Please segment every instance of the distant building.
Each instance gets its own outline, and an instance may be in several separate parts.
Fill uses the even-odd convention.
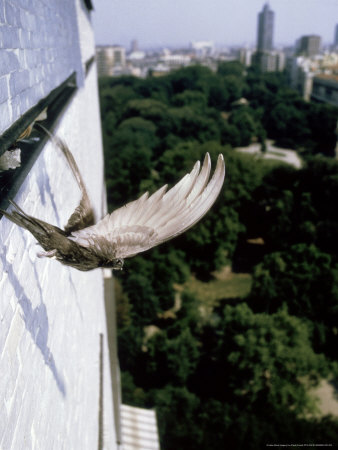
[[[125,53],[125,49],[124,47],[113,45],[115,46],[96,46],[96,54],[98,70],[98,76],[112,76],[120,72],[124,68],[126,63]]]
[[[239,51],[239,61],[246,67],[252,66],[251,65],[252,61],[252,57],[253,53],[251,49],[243,48],[242,47]]]
[[[129,54],[127,59],[129,60],[127,61],[140,61],[145,59],[146,55],[146,53],[142,51],[136,51]]]
[[[138,43],[139,42],[135,39],[131,41],[131,53],[136,52],[138,52],[139,48]]]
[[[338,75],[338,54],[333,52],[315,56],[313,57],[297,56],[287,58],[286,71],[289,83],[291,87],[299,92],[305,100],[310,100],[313,87],[313,78],[324,74],[325,76]]]
[[[271,51],[273,48],[273,43],[274,21],[274,12],[270,8],[268,3],[266,3],[263,8],[263,9],[258,15],[258,22],[257,45],[257,51],[260,52]]]
[[[286,65],[286,56],[284,52],[285,51],[279,51],[277,52],[276,53],[276,71],[282,72],[285,69]]]
[[[298,45],[298,49],[297,53],[304,56],[311,57],[319,54],[321,49],[321,37],[316,35],[310,35],[306,36],[302,36],[299,41]]]
[[[299,90],[303,96],[304,100],[308,101],[311,99],[311,95],[313,90],[313,75],[310,73],[302,71],[299,75],[299,82],[298,87],[299,85]]]
[[[299,93],[306,101],[310,100],[312,89],[312,82],[314,74],[317,73],[318,67],[317,62],[310,58],[307,58],[303,56],[295,56],[287,59],[286,70],[288,81],[291,87],[299,92]]]
[[[285,55],[283,52],[271,51],[267,51],[263,52],[256,52],[253,56],[253,64],[259,67],[262,72],[270,72],[283,71],[285,67]]]
[[[211,56],[214,54],[214,43],[211,41],[197,41],[191,43],[191,48],[195,54],[196,56],[204,58],[204,57]]]
[[[152,77],[160,77],[166,75],[170,72],[170,68],[167,65],[159,63],[155,67],[150,69],[149,72],[150,73]]]
[[[258,15],[257,45],[257,50],[253,57],[253,63],[259,67],[264,72],[273,72],[278,70],[283,65],[277,53],[273,51],[274,18],[275,14],[270,8],[268,3],[266,3],[261,11]]]
[[[318,74],[320,75],[315,76],[313,80],[313,87],[311,99],[318,102],[327,103],[338,107],[338,75]]]
[[[334,38],[334,42],[333,44],[335,49],[338,49],[338,25],[337,23],[335,27]]]
[[[293,45],[289,46],[283,47],[283,52],[285,56],[286,59],[293,57],[295,54],[295,47],[296,46]]]
[[[276,55],[271,52],[262,52],[260,55],[260,66],[262,71],[265,72],[275,72],[276,70]]]
[[[169,50],[168,49],[164,49],[162,54],[159,60],[160,63],[165,64],[168,68],[173,69],[187,66],[191,64],[191,56],[180,53],[173,53]]]

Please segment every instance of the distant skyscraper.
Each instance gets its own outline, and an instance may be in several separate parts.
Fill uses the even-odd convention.
[[[258,15],[258,24],[257,47],[257,51],[260,52],[271,51],[273,48],[273,42],[274,20],[274,12],[270,8],[268,3],[266,3],[263,8],[263,9]]]
[[[336,24],[335,29],[334,43],[334,47],[338,47],[338,24]]]

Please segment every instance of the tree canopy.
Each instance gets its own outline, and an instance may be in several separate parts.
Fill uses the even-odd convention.
[[[338,192],[338,164],[334,157],[337,108],[322,104],[307,103],[288,87],[283,74],[261,74],[253,68],[247,70],[238,62],[220,63],[216,72],[200,65],[181,69],[159,78],[150,76],[143,80],[132,77],[100,78],[100,90],[108,206],[110,211],[147,191],[153,192],[166,183],[171,186],[209,152],[214,167],[219,152],[224,154],[227,172],[225,186],[213,208],[202,221],[182,236],[125,262],[125,270],[118,274],[117,295],[119,360],[122,372],[123,400],[133,405],[157,408],[162,448],[204,450],[213,448],[260,449],[269,442],[316,443],[338,442],[338,424],[336,418],[319,414],[311,389],[323,378],[337,377],[336,363],[338,304],[337,278],[338,272],[338,210],[335,203]],[[224,266],[252,274],[252,288],[247,298],[221,298],[207,311],[204,304],[210,299],[199,298],[183,286],[191,275],[207,283]],[[266,138],[298,151],[305,162],[301,169],[234,151],[236,147],[258,142],[264,152]]]

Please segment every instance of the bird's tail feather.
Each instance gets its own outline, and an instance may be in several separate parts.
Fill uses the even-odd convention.
[[[24,228],[30,231],[33,229],[37,232],[47,233],[48,230],[42,222],[32,217],[27,215],[14,201],[10,200],[10,202],[14,207],[17,210],[9,212],[0,209],[0,213],[4,215],[8,219],[19,226]]]

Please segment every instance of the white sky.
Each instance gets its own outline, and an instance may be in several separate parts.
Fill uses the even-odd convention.
[[[114,44],[123,45],[129,48],[132,40],[137,38],[140,49],[152,47],[188,45],[190,41],[211,40],[220,45],[239,45],[256,43],[257,24],[257,14],[261,11],[265,1],[261,0],[94,0],[94,26],[97,44]],[[270,0],[269,4],[275,15],[274,44],[293,44],[300,36],[308,34],[317,34],[321,36],[324,43],[332,43],[333,39],[335,26],[338,22],[338,0]]]

